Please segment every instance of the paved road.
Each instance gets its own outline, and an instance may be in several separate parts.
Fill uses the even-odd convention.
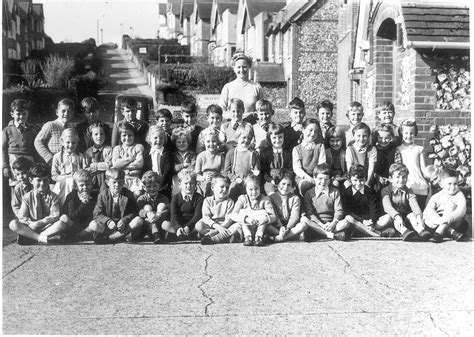
[[[184,243],[156,246],[147,243],[100,246],[89,244],[65,246],[28,246],[9,245],[3,248],[3,334],[256,334],[275,333],[279,334],[376,335],[408,334],[413,335],[473,335],[473,242],[433,244],[392,241],[361,240],[349,242],[286,243],[260,248],[237,244],[202,246],[196,243]]]
[[[363,240],[347,242],[287,243],[258,248],[237,244],[202,246],[197,243],[181,243],[157,246],[146,243],[96,246],[89,242],[77,245],[57,246],[17,246],[11,232],[4,228],[3,253],[3,334],[262,334],[389,335],[400,334],[421,335],[473,335],[474,302],[473,241],[459,243],[448,241],[439,245],[424,243],[406,243],[394,240]],[[112,99],[118,91],[143,92],[145,83],[121,50],[109,50],[104,56],[109,84],[101,94]]]

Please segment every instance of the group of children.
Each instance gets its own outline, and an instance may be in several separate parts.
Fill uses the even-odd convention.
[[[186,102],[180,107],[184,124],[172,129],[172,113],[165,108],[156,112],[157,123],[151,126],[136,118],[137,104],[134,99],[124,99],[121,104],[123,119],[110,127],[99,119],[99,106],[96,99],[89,97],[80,102],[87,120],[75,126],[70,125],[75,105],[68,99],[61,100],[56,108],[57,119],[46,123],[39,132],[28,121],[28,104],[23,100],[15,100],[11,106],[12,120],[3,131],[3,174],[10,179],[12,190],[12,207],[15,217],[9,227],[19,235],[18,243],[52,243],[89,240],[99,243],[113,243],[125,240],[134,241],[146,238],[156,243],[199,238],[202,244],[242,242],[247,246],[298,239],[310,241],[321,238],[347,240],[354,236],[392,237],[400,234],[404,240],[442,242],[445,236],[459,241],[468,230],[465,195],[458,188],[459,173],[454,169],[426,166],[422,147],[414,144],[417,133],[416,121],[404,120],[399,127],[393,123],[395,111],[391,102],[384,103],[377,111],[381,123],[372,131],[363,121],[363,109],[360,103],[352,102],[346,115],[351,126],[345,128],[332,125],[333,104],[326,100],[317,105],[317,119],[307,118],[304,104],[298,97],[289,102],[291,123],[286,128],[271,121],[274,111],[270,101],[261,98],[256,105],[257,124],[252,125],[243,119],[244,103],[235,97],[230,103],[231,120],[222,122],[222,107],[212,104],[206,110],[208,127],[197,126],[197,110],[194,103]]]

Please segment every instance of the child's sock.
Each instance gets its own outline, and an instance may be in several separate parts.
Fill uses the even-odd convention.
[[[48,241],[47,236],[46,236],[42,234],[40,234],[38,238],[38,243],[47,243]]]

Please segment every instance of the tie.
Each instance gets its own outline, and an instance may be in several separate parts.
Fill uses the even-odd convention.
[[[24,133],[25,129],[25,128],[24,124],[20,124],[18,127],[18,128],[20,132],[20,133]]]
[[[263,124],[262,127],[262,128],[266,133],[268,131],[269,125],[267,124]]]
[[[233,127],[233,130],[237,130],[237,128],[238,128],[240,124],[237,122],[236,122]]]
[[[47,213],[46,206],[43,194],[42,193],[38,193],[36,194],[37,202],[37,220],[39,220],[43,219],[46,215]]]
[[[119,202],[119,196],[117,195],[115,196],[113,196],[114,201],[113,204],[112,219],[116,220],[121,218],[121,214]]]
[[[274,167],[278,169],[282,168],[282,154],[283,153],[280,152],[276,153],[276,167]]]
[[[94,161],[95,163],[96,161],[96,163],[101,161],[101,157],[102,149],[94,149],[93,155]]]
[[[191,200],[191,196],[187,195],[185,197],[185,201],[188,202],[192,201]]]

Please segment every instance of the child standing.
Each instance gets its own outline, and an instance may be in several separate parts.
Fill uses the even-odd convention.
[[[375,192],[372,188],[366,185],[367,175],[365,168],[361,165],[355,165],[350,168],[348,173],[351,185],[341,190],[341,198],[343,207],[345,214],[345,220],[351,224],[353,229],[361,234],[376,237],[380,236],[379,231],[382,231],[390,227],[390,217],[385,215],[381,217],[382,213],[376,201]]]
[[[86,120],[76,125],[76,130],[79,136],[79,140],[78,151],[83,152],[94,145],[90,127],[91,125],[100,123],[103,127],[105,134],[104,143],[110,145],[111,137],[110,127],[105,123],[99,120],[100,107],[98,100],[93,97],[85,97],[81,102],[81,106],[85,116]]]
[[[13,175],[16,182],[16,184],[13,189],[11,200],[11,204],[14,215],[17,217],[20,209],[23,196],[32,189],[31,184],[28,179],[28,173],[30,169],[33,165],[33,162],[23,157],[16,159],[11,166]]]
[[[172,194],[179,192],[179,186],[177,177],[177,173],[184,168],[189,168],[190,170],[194,170],[196,162],[196,154],[190,148],[190,144],[192,141],[191,135],[187,129],[183,127],[176,127],[172,132],[171,140],[174,144],[175,151],[172,155],[171,161],[173,166],[172,189]]]
[[[302,125],[304,121],[305,117],[305,106],[303,101],[300,98],[296,97],[289,102],[289,113],[291,121],[289,125],[285,127],[285,142],[284,146],[286,150],[292,151],[301,141],[303,127]]]
[[[428,195],[428,185],[424,177],[424,173],[426,166],[423,151],[423,147],[415,144],[414,141],[418,133],[417,123],[413,120],[405,120],[400,124],[399,132],[402,143],[397,149],[395,157],[395,162],[402,163],[407,167],[409,173],[408,177],[407,186],[413,190],[417,197],[418,203],[422,209],[425,207],[427,195]]]
[[[84,155],[78,152],[77,148],[79,141],[78,135],[74,129],[68,128],[63,131],[61,136],[62,150],[54,155],[52,163],[51,176],[52,174],[52,180],[56,182],[53,188],[53,192],[57,194],[60,205],[64,203],[67,195],[73,190],[74,185],[73,174],[79,169],[86,167],[86,161]]]
[[[353,129],[357,124],[361,123],[364,114],[362,105],[358,102],[353,101],[355,102],[351,102],[348,111],[346,115],[349,121],[349,126],[346,131],[345,136],[347,145],[350,145],[354,136]]]
[[[372,135],[373,145],[376,149],[377,153],[377,160],[374,167],[374,179],[377,192],[389,185],[389,169],[395,160],[396,146],[397,148],[395,137],[392,126],[388,124],[381,124],[377,126]]]
[[[222,117],[223,113],[222,108],[218,105],[213,104],[208,106],[206,110],[207,119],[208,123],[208,127],[202,130],[198,138],[198,142],[196,152],[198,154],[202,152],[206,149],[205,144],[205,139],[207,135],[212,133],[218,135],[218,139],[225,137],[221,133],[220,127],[221,129]],[[218,151],[223,151],[225,147],[221,145],[219,140],[218,147]]]
[[[307,190],[314,186],[313,175],[314,168],[318,165],[326,162],[326,156],[324,146],[320,143],[316,143],[316,139],[318,139],[318,134],[320,134],[319,123],[314,119],[307,119],[303,124],[303,139],[301,143],[294,148],[292,154],[293,166],[300,195],[304,196]]]
[[[13,187],[16,183],[12,168],[12,164],[19,158],[25,158],[32,162],[34,162],[37,157],[36,153],[34,150],[34,142],[37,135],[38,131],[33,125],[28,122],[29,109],[29,105],[27,101],[22,99],[15,99],[10,106],[10,114],[12,119],[2,131],[2,157],[3,161],[2,166],[3,175],[5,178],[9,178],[9,185]]]
[[[395,108],[393,104],[389,101],[386,101],[379,105],[376,109],[377,116],[381,123],[384,124],[391,126],[394,136],[394,140],[393,140],[397,145],[401,145],[398,141],[399,128],[398,126],[394,124]]]
[[[192,233],[195,232],[195,226],[202,216],[202,211],[203,199],[202,195],[196,192],[196,174],[188,169],[183,169],[178,174],[178,179],[180,188],[180,192],[172,196],[171,203],[171,223],[163,223],[163,229],[170,234],[175,234],[179,240],[189,239]]]
[[[345,134],[343,129],[339,127],[330,127],[326,133],[325,143],[326,153],[326,161],[330,168],[333,176],[332,183],[337,188],[341,187],[347,178],[346,153],[346,149]]]
[[[172,114],[170,110],[163,108],[164,109],[159,109],[156,114],[156,118],[157,122],[156,125],[162,128],[164,131],[166,135],[165,147],[171,152],[173,152],[174,151],[173,144],[171,141],[172,130],[171,125],[172,127]]]
[[[231,115],[231,120],[226,122],[222,124],[221,128],[220,137],[220,141],[226,145],[227,151],[237,146],[238,137],[236,134],[237,129],[242,125],[247,123],[243,121],[243,114],[245,109],[243,101],[237,98],[232,98],[229,102],[229,110],[228,110]]]
[[[281,125],[272,123],[268,130],[268,136],[271,147],[268,147],[263,150],[260,155],[261,173],[264,183],[263,187],[266,195],[270,196],[272,194],[276,192],[279,183],[285,171],[291,170],[292,166],[292,161],[291,152],[284,148],[285,138],[285,130]]]
[[[224,154],[218,150],[218,133],[207,133],[204,139],[206,151],[199,153],[196,159],[195,173],[197,174],[198,187],[203,196],[210,196],[211,194],[210,184],[213,176],[222,171],[224,166]]]
[[[137,206],[133,193],[124,187],[125,183],[125,173],[121,169],[111,168],[106,171],[106,183],[108,188],[99,194],[93,214],[93,219],[89,225],[94,233],[94,242],[98,244],[111,243],[115,243],[124,240],[129,234],[129,240],[132,241],[140,235],[141,231],[142,221],[137,215]]]
[[[119,131],[121,141],[121,145],[118,145],[113,148],[112,157],[112,162],[113,168],[123,170],[124,174],[125,187],[137,196],[140,195],[141,189],[140,178],[144,163],[144,149],[143,145],[135,142],[135,128],[129,123],[125,122],[121,124]]]
[[[64,130],[73,126],[70,123],[73,117],[74,103],[71,99],[66,98],[59,101],[56,111],[57,118],[56,120],[45,123],[36,137],[34,141],[34,145],[39,155],[43,158],[45,162],[51,166],[54,154],[59,153],[62,148],[61,135]]]
[[[191,139],[189,143],[189,150],[196,153],[197,142],[198,144],[198,138],[200,133],[203,129],[201,126],[197,125],[197,108],[195,103],[187,101],[181,104],[181,115],[184,122],[183,126],[186,131],[190,133]]]
[[[247,123],[240,126],[236,131],[236,135],[238,138],[237,145],[238,146],[228,151],[225,158],[224,173],[232,182],[230,186],[230,198],[235,201],[240,195],[245,193],[245,188],[243,184],[244,179],[250,172],[256,175],[260,174],[260,162],[258,153],[249,147],[254,135],[252,126]]]
[[[429,232],[425,230],[422,217],[422,212],[417,202],[415,194],[406,186],[408,171],[405,165],[397,163],[390,165],[389,174],[390,185],[382,189],[381,194],[384,211],[390,216],[390,220],[397,231],[401,234],[404,241],[414,241],[420,237],[423,241],[427,241],[431,236]]]
[[[148,124],[144,121],[140,120],[136,118],[137,110],[137,102],[135,99],[126,97],[122,100],[121,105],[121,112],[125,118],[113,125],[111,144],[113,148],[121,144],[121,133],[120,131],[124,123],[127,123],[131,125],[135,133],[136,143],[146,146],[146,136],[149,128]]]
[[[257,118],[258,118],[257,122],[253,127],[254,134],[255,140],[255,146],[256,150],[260,152],[269,146],[267,138],[267,134],[269,127],[272,123],[271,119],[274,113],[274,111],[271,102],[265,99],[262,99],[256,102]]]
[[[161,226],[169,227],[170,225],[169,199],[165,196],[160,194],[160,177],[155,171],[146,171],[141,180],[145,190],[145,194],[140,196],[137,201],[137,205],[139,210],[139,216],[142,220],[144,234],[149,236],[154,244],[160,244],[163,240],[164,234]]]
[[[277,186],[277,192],[269,196],[276,214],[276,223],[267,225],[267,232],[271,235],[275,235],[275,242],[281,242],[289,240],[293,238],[298,238],[301,233],[306,229],[306,225],[300,221],[301,203],[300,198],[293,193],[293,191],[295,184],[295,176],[293,172],[289,171],[283,171]]]
[[[86,162],[87,162],[86,166],[91,174],[92,178],[92,190],[97,194],[106,188],[105,181],[105,171],[112,166],[112,154],[113,150],[111,146],[105,145],[106,135],[106,129],[103,123],[93,123],[88,128],[87,132],[92,139],[93,145],[86,150],[85,154]]]
[[[258,177],[250,174],[245,179],[246,194],[240,196],[235,204],[234,209],[230,217],[235,222],[239,223],[242,229],[243,234],[245,238],[244,245],[247,246],[264,246],[263,236],[268,225],[274,223],[276,220],[275,212],[269,197],[261,194],[260,191],[260,181]]]
[[[58,234],[65,229],[55,224],[59,217],[59,202],[56,194],[49,189],[49,183],[51,178],[49,166],[41,163],[34,165],[28,172],[29,181],[32,186],[32,190],[28,192],[23,196],[21,206],[18,215],[18,219],[12,220],[9,225],[10,229],[14,232],[18,234],[18,244],[41,243],[46,244],[60,241]]]
[[[62,207],[58,225],[66,228],[67,239],[73,241],[81,241],[92,240],[93,236],[93,230],[89,225],[93,218],[93,213],[97,200],[97,194],[92,191],[92,178],[90,173],[85,170],[81,169],[74,172],[73,177],[76,189],[67,195],[66,199]]]
[[[331,171],[329,165],[324,163],[316,166],[314,172],[315,188],[308,190],[304,196],[304,205],[307,229],[305,233],[305,238],[308,242],[315,238],[322,236],[329,239],[340,240],[344,241],[350,239],[350,222],[343,220],[344,216],[343,211],[340,194],[337,188],[330,186],[331,180]]]
[[[218,174],[212,178],[212,187],[213,195],[204,199],[202,210],[202,218],[196,225],[197,232],[202,236],[201,243],[204,245],[228,242],[230,241],[232,235],[238,234],[239,226],[235,224],[233,226],[233,221],[229,217],[234,207],[234,203],[232,199],[229,198],[229,191],[230,181],[228,177]]]
[[[367,185],[372,187],[374,183],[374,174],[375,164],[377,161],[377,151],[375,147],[371,146],[369,142],[370,134],[370,128],[364,123],[359,123],[353,127],[352,131],[353,133],[353,143],[346,148],[346,166],[349,168],[355,165],[362,165],[365,169],[367,173]]]
[[[331,121],[331,120],[333,116],[333,111],[334,107],[333,103],[328,100],[322,100],[324,101],[318,103],[316,109],[317,107],[317,112],[323,139],[326,139],[326,134],[329,129],[334,126]]]
[[[444,168],[441,172],[439,178],[439,183],[442,190],[431,197],[424,211],[423,216],[426,225],[434,232],[430,241],[436,243],[443,242],[443,237],[448,236],[457,241],[461,240],[466,233],[468,228],[468,223],[464,217],[466,213],[466,198],[458,186],[459,176],[458,172],[450,168]]]
[[[149,153],[146,157],[144,166],[146,170],[151,170],[158,173],[160,180],[160,186],[163,192],[167,197],[171,197],[171,189],[172,169],[171,156],[169,151],[166,146],[167,139],[166,132],[161,126],[153,125],[149,130],[147,136],[147,141],[150,147]]]

